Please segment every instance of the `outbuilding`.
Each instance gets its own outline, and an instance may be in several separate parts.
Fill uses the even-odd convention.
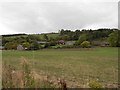
[[[18,45],[17,48],[17,50],[22,51],[26,49],[22,46],[22,45]]]
[[[60,40],[59,42],[58,40],[58,44],[63,45],[65,45],[65,41],[64,40]]]

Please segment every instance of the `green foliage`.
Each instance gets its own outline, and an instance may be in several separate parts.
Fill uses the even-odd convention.
[[[44,45],[39,45],[39,48],[42,49],[46,46]]]
[[[2,43],[3,47],[6,43],[8,43],[10,39],[4,38],[2,38]]]
[[[46,43],[44,47],[45,48],[49,47],[51,45],[48,43]]]
[[[89,87],[94,88],[100,88],[98,90],[101,88],[102,88],[102,86],[99,82],[95,81],[89,83]]]
[[[65,33],[64,29],[61,29],[60,31],[60,35],[64,35],[64,31]]]
[[[56,41],[52,41],[50,42],[49,43],[50,46],[54,46],[58,43]]]
[[[32,40],[35,40],[35,36],[33,35],[28,35],[28,38]]]
[[[70,48],[74,48],[74,46],[72,45],[55,45],[57,46],[52,46],[49,48],[55,49],[59,49]]]
[[[90,48],[91,46],[89,41],[84,41],[79,45],[83,48]]]
[[[31,88],[35,87],[35,80],[31,73],[31,68],[30,70],[29,62],[24,58],[22,58],[22,62],[21,65],[23,77],[24,82],[23,82],[26,88]]]
[[[61,40],[65,40],[69,41],[70,40],[70,36],[68,35],[64,35],[60,37]]]
[[[82,42],[87,40],[87,38],[86,34],[82,34],[84,35],[80,35],[79,38],[78,43],[81,44]]]
[[[73,36],[73,40],[78,40],[79,37],[81,33],[80,30],[76,30],[74,34],[75,35],[71,35]]]
[[[39,49],[39,45],[37,41],[35,41],[31,44],[30,49],[31,50],[38,50]]]
[[[17,49],[18,44],[13,42],[8,42],[10,43],[6,43],[4,48],[7,49]]]
[[[48,37],[45,33],[44,36],[43,36],[46,41],[48,41]]]
[[[22,44],[23,46],[24,47],[28,49],[30,49],[30,45],[31,46],[29,42],[26,42]]]
[[[4,46],[8,43],[12,42],[18,44],[23,44],[23,46],[26,46],[24,47],[29,48],[29,46],[30,46],[31,51],[32,50],[42,48],[40,45],[35,44],[38,46],[33,45],[36,43],[34,42],[41,41],[46,41],[49,43],[45,45],[45,48],[48,48],[46,47],[57,45],[53,42],[56,41],[62,40],[69,41],[76,41],[75,44],[76,48],[77,46],[81,46],[79,45],[84,41],[88,41],[92,42],[96,40],[98,40],[99,42],[99,40],[104,38],[103,42],[104,41],[107,41],[107,37],[111,46],[118,46],[116,47],[120,46],[120,41],[119,41],[120,39],[118,39],[119,37],[117,36],[119,36],[117,32],[119,32],[118,29],[106,29],[90,30],[76,30],[74,31],[70,30],[66,30],[62,29],[59,31],[59,35],[58,33],[54,33],[40,34],[24,35],[26,34],[20,35],[6,35],[4,36],[3,34],[2,45],[3,46]],[[9,48],[6,48],[7,49],[11,49],[11,45]],[[8,47],[10,45],[6,46]],[[109,39],[108,37],[109,35]],[[32,44],[30,45],[28,44]],[[37,47],[39,46],[39,48]],[[27,42],[29,43],[26,43]],[[25,44],[27,45],[24,45]]]
[[[116,31],[112,33],[111,33],[108,38],[110,46],[117,47],[119,47],[120,45],[120,39],[119,34],[120,36],[120,31]]]
[[[79,36],[79,38],[75,43],[75,45],[80,45],[82,42],[87,40],[87,35],[85,34],[83,34]]]

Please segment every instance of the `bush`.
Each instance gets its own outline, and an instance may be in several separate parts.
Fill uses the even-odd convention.
[[[50,48],[54,49],[58,49],[71,48],[75,48],[75,46],[71,45],[55,45],[57,46],[51,46]]]
[[[6,43],[4,48],[8,50],[11,49],[17,49],[18,44],[17,43],[9,42],[10,43]]]
[[[80,35],[78,40],[77,43],[80,44],[84,41],[88,40],[87,39],[87,35],[85,34],[81,35]]]
[[[42,49],[46,46],[44,45],[39,45],[39,48]]]
[[[51,46],[54,46],[58,43],[54,41],[50,41],[52,42],[49,42],[50,47]]]
[[[115,47],[119,47],[120,45],[120,36],[119,38],[120,31],[116,31],[112,33],[111,33],[108,38],[108,39],[110,46]]]
[[[98,82],[94,81],[89,83],[89,87],[94,88],[102,88],[102,85]]]
[[[31,44],[30,49],[31,50],[39,50],[39,43],[38,45],[37,41],[35,41]]]
[[[76,41],[74,45],[77,46],[79,46],[80,42],[78,41]]]
[[[27,48],[29,50],[31,45],[30,44],[29,42],[24,42],[26,43],[22,43],[23,47]]]
[[[90,48],[91,46],[89,41],[84,41],[79,45],[83,48]]]
[[[47,48],[51,45],[48,43],[46,43],[44,47],[45,48]]]

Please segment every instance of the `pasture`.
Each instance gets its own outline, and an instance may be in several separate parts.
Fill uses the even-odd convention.
[[[66,82],[68,87],[74,87],[87,88],[89,83],[92,81],[96,81],[102,84],[102,86],[107,87],[117,87],[118,75],[118,48],[106,47],[99,47],[97,48],[91,48],[85,49],[80,48],[72,49],[46,49],[35,51],[2,51],[2,57],[3,65],[5,64],[3,63],[9,64],[15,67],[15,70],[19,69],[21,60],[24,59],[25,59],[30,63],[30,67],[33,72],[35,73],[37,79],[38,78],[45,77],[45,76],[54,82],[57,82],[58,79],[64,79]]]

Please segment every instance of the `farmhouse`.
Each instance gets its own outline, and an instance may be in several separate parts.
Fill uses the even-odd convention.
[[[21,45],[18,45],[17,48],[17,50],[21,51],[26,49]]]
[[[60,40],[59,42],[58,40],[58,44],[63,45],[65,45],[65,41],[64,40]]]

